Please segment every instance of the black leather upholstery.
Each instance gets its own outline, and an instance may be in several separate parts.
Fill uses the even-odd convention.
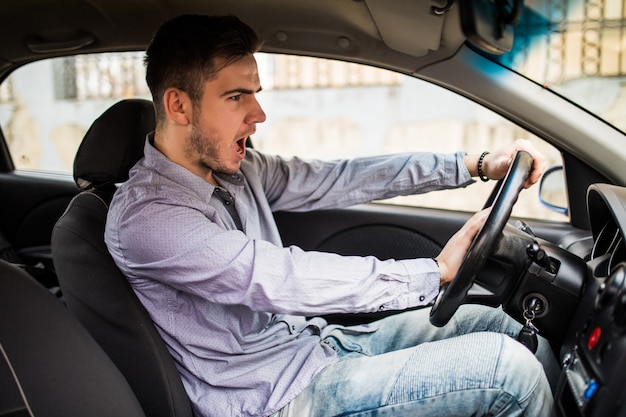
[[[101,348],[80,324],[55,297],[23,270],[0,259],[0,416],[92,417],[107,417],[114,416],[137,417],[145,416],[142,409],[126,380]]]
[[[119,102],[110,107],[96,120],[92,124],[82,141],[77,151],[74,161],[74,177],[77,184],[81,189],[102,188],[126,181],[130,170],[137,161],[142,158],[146,134],[155,129],[155,121],[154,108],[151,101],[140,99],[127,99]]]
[[[85,190],[75,197],[55,226],[52,237],[52,254],[60,285],[67,305],[104,349],[125,376],[148,417],[192,416],[191,407],[173,360],[145,310],[110,256],[103,239],[108,206],[115,190],[115,184],[127,180],[129,170],[142,156],[146,134],[155,129],[154,111],[151,101],[135,99],[118,102],[95,121],[85,136],[75,158],[74,173],[77,184]]]

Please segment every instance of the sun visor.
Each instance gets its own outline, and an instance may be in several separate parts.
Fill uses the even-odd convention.
[[[413,56],[425,56],[429,51],[435,51],[440,48],[443,36],[444,22],[447,16],[452,10],[452,2],[442,1],[428,1],[404,0],[394,1],[394,7],[390,8],[387,0],[364,0],[385,44],[395,50]]]

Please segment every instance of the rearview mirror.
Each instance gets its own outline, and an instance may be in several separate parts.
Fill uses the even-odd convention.
[[[513,26],[519,19],[523,10],[523,0],[464,0],[459,2],[462,28],[469,42],[478,48],[488,53],[498,55],[508,52],[512,49],[514,36]]]

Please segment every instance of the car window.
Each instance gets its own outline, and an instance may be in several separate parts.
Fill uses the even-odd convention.
[[[259,99],[267,114],[267,121],[258,127],[254,140],[254,146],[265,152],[291,156],[295,155],[313,158],[339,158],[416,151],[480,153],[485,150],[495,150],[519,138],[529,138],[547,157],[549,166],[562,164],[560,152],[551,145],[491,111],[459,95],[419,79],[376,68],[327,60],[281,55],[265,55],[257,57],[263,88]],[[440,191],[423,195],[400,197],[384,201],[387,203],[470,211],[481,210],[495,182],[479,183],[463,189]],[[517,216],[556,220],[567,220],[566,216],[548,209],[539,203],[537,186],[522,192],[513,212]],[[560,186],[560,193],[564,194],[564,185]]]
[[[368,66],[329,60],[285,55],[257,54],[263,90],[258,97],[267,115],[267,121],[259,125],[253,139],[255,148],[268,153],[309,158],[341,158],[413,151],[451,152],[462,151],[473,153],[496,149],[518,138],[529,138],[548,157],[549,165],[561,165],[560,153],[545,142],[480,105],[442,88],[412,77]],[[71,172],[73,158],[80,141],[94,119],[108,107],[122,98],[137,97],[150,98],[144,79],[141,52],[87,55],[39,61],[20,68],[2,83],[0,89],[0,122],[16,168],[20,170]],[[471,211],[480,210],[495,183],[479,183],[470,187],[387,200],[382,203]],[[518,216],[567,221],[566,216],[547,209],[538,202],[537,187],[522,192],[513,214]]]
[[[121,99],[131,97],[150,97],[144,79],[141,53],[115,53],[113,54],[81,55],[75,57],[59,58],[38,61],[19,68],[0,85],[0,123],[11,153],[16,169],[70,173],[75,152],[92,121],[111,105]]]

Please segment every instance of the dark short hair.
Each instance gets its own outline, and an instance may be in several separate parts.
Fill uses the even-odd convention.
[[[205,82],[215,78],[219,70],[245,56],[256,53],[261,46],[261,41],[253,29],[236,17],[231,15],[218,16],[192,15],[187,14],[177,17],[162,24],[148,46],[144,60],[146,67],[146,81],[151,92],[156,110],[157,120],[161,118],[163,110],[163,95],[167,88],[174,87],[186,92],[194,104],[199,103],[203,93]],[[216,67],[216,57],[225,60],[220,67]]]

